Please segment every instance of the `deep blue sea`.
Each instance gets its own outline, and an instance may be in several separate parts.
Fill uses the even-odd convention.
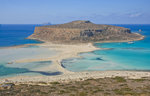
[[[132,32],[137,32],[141,34],[145,36],[145,40],[135,41],[132,43],[125,42],[123,43],[95,43],[96,48],[97,47],[104,48],[111,48],[108,50],[98,50],[91,52],[79,54],[84,58],[75,58],[67,59],[63,61],[63,66],[72,71],[81,71],[104,70],[150,70],[150,25],[117,25],[115,26],[127,27],[125,28],[130,28]],[[139,32],[138,32],[139,30],[140,29],[143,31]]]
[[[0,47],[12,46],[25,44],[40,43],[41,43],[40,41],[25,39],[30,35],[34,32],[35,25],[36,26],[40,26],[40,25],[24,24],[1,24],[0,27]]]

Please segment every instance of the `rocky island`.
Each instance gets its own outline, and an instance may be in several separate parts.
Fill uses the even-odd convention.
[[[44,43],[36,44],[29,44],[18,46],[11,47],[17,49],[25,47],[26,50],[28,47],[32,55],[34,53],[34,49],[30,46],[39,46],[35,48],[40,48],[38,51],[47,49],[56,52],[52,55],[48,53],[48,56],[45,56],[33,58],[28,55],[31,58],[25,58],[17,59],[10,63],[6,66],[12,66],[17,64],[21,66],[27,66],[25,64],[31,65],[35,66],[34,63],[39,62],[38,64],[44,65],[43,62],[48,61],[52,63],[45,66],[37,67],[29,69],[28,68],[29,72],[42,73],[39,75],[33,75],[21,74],[17,74],[17,76],[0,78],[0,96],[15,95],[19,95],[17,96],[28,94],[28,95],[49,96],[91,96],[96,96],[105,95],[112,96],[116,95],[123,96],[149,96],[150,90],[150,71],[127,71],[123,70],[119,71],[115,70],[97,71],[95,70],[74,72],[68,69],[64,66],[62,62],[69,58],[82,58],[82,56],[77,54],[81,53],[90,52],[96,50],[104,50],[104,48],[98,48],[93,45],[94,42],[121,42],[137,40],[141,40],[145,36],[135,33],[131,33],[130,29],[126,28],[109,25],[94,24],[89,21],[75,21],[68,23],[64,24],[52,25],[47,25],[35,28],[35,33],[28,37],[30,39],[35,39],[45,41]],[[93,56],[94,58],[90,59],[95,61],[98,58]],[[113,65],[103,62],[108,66]],[[104,68],[103,66],[98,68]],[[47,50],[44,54],[48,52]],[[11,52],[10,50],[7,52]],[[14,49],[11,50],[14,51]],[[81,66],[82,68],[82,63]]]
[[[28,39],[34,39],[51,42],[54,43],[81,43],[98,42],[118,42],[122,41],[122,42],[126,41],[130,41],[139,40],[143,39],[143,36],[139,34],[135,33],[131,33],[130,29],[116,26],[109,25],[95,24],[89,21],[77,20],[79,21],[73,21],[68,23],[62,24],[52,25],[48,25],[44,26],[36,27],[34,32],[30,37],[29,35]]]

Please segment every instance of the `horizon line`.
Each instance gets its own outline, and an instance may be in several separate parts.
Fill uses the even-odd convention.
[[[10,23],[12,24],[0,24],[1,25],[47,25],[45,24],[27,24],[29,23],[23,24],[18,24],[20,23],[16,24]],[[126,25],[150,25],[148,24],[141,24],[143,23],[139,24],[140,23],[136,24],[123,24]],[[103,25],[107,24],[110,25],[112,24],[104,23],[94,23],[97,24],[105,24]],[[121,25],[124,23],[117,23]],[[49,24],[52,25],[57,25],[55,24]],[[111,23],[114,24],[118,24],[116,23]],[[58,24],[62,24],[64,23],[60,23]]]

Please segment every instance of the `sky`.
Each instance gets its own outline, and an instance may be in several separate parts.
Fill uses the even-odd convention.
[[[89,20],[94,23],[101,24],[150,24],[150,0],[0,0],[0,24],[41,24],[49,22],[53,24],[65,23],[68,22],[76,20]]]

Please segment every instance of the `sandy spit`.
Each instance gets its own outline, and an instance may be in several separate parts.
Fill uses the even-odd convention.
[[[75,57],[77,57],[82,58],[78,56],[78,54],[84,52],[88,52],[96,50],[98,50],[101,48],[96,48],[92,43],[80,44],[73,45],[59,44],[46,43],[42,43],[42,44],[37,45],[39,46],[46,47],[50,49],[51,50],[59,51],[59,54],[57,54],[51,57],[43,59],[29,59],[17,60],[14,62],[19,63],[27,62],[40,61],[45,61],[49,60],[53,62],[52,66],[50,66],[51,68],[63,73],[62,75],[48,76],[19,76],[3,78],[0,79],[0,83],[8,82],[19,83],[28,83],[45,82],[52,82],[56,81],[61,82],[75,81],[88,79],[93,78],[101,78],[110,77],[121,76],[123,77],[136,79],[144,77],[150,77],[150,72],[134,71],[103,71],[79,72],[72,72],[67,70],[61,66],[61,61],[64,59]],[[49,68],[48,66],[41,70],[49,70]]]

